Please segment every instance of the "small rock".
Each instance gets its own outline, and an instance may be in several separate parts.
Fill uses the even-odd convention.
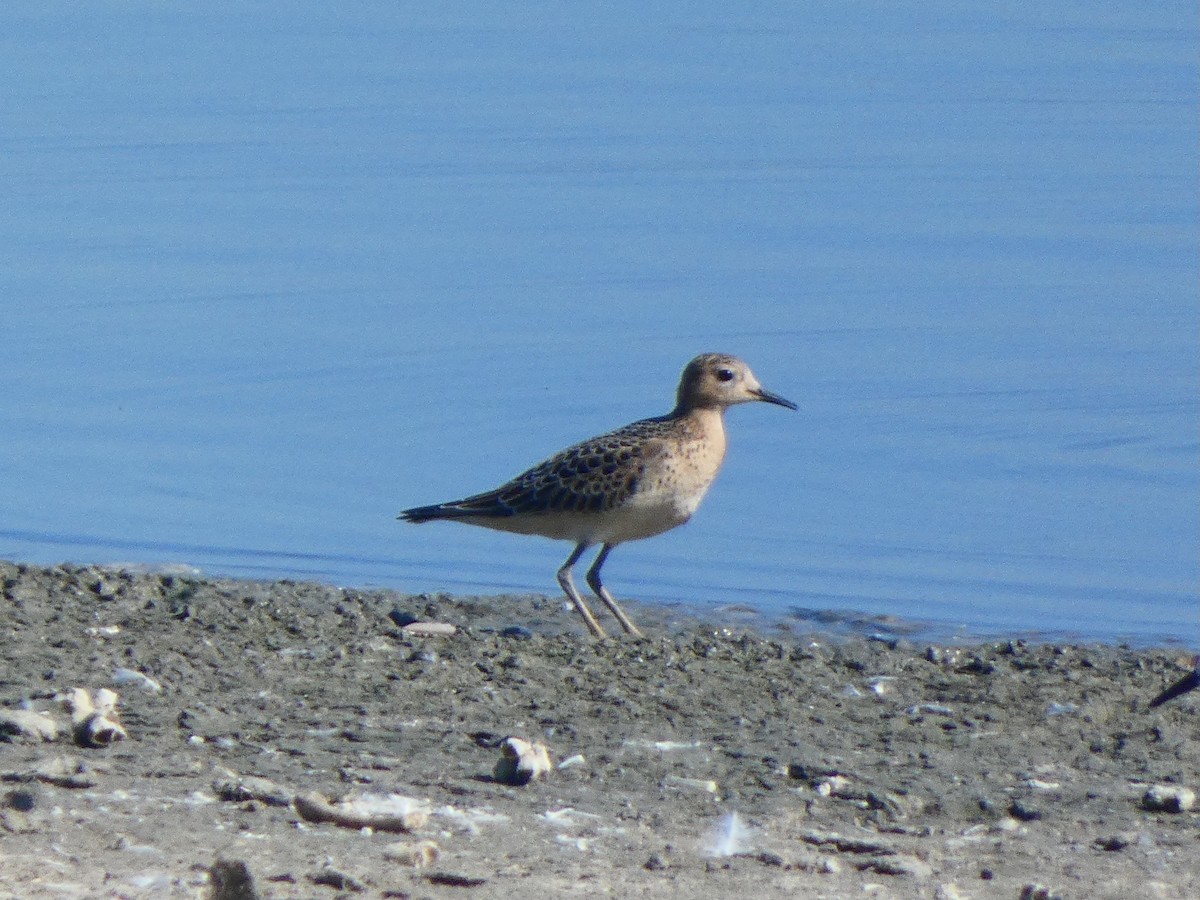
[[[418,617],[411,613],[397,608],[391,610],[388,614],[388,618],[396,625],[401,628],[418,621]]]
[[[240,860],[225,860],[219,859],[209,868],[210,885],[209,900],[259,900],[260,896],[255,886],[252,875],[246,863]]]
[[[980,810],[985,813],[999,815],[1000,813],[1000,808],[994,800],[987,796],[981,795],[975,800]]]
[[[926,862],[915,857],[900,855],[873,858],[855,865],[862,871],[871,871],[881,875],[900,876],[910,876],[918,878],[929,878],[932,873],[932,867]]]
[[[347,874],[332,868],[326,868],[309,876],[309,880],[318,885],[330,887],[342,891],[361,892],[367,889],[362,882]]]
[[[4,797],[3,807],[20,812],[31,812],[37,805],[37,793],[27,788],[19,788],[8,792]]]
[[[1028,822],[1040,820],[1043,816],[1043,812],[1025,801],[1019,800],[1014,800],[1010,805],[1008,812],[1013,818],[1023,822]]]
[[[89,588],[100,600],[110,601],[116,598],[116,589],[103,578],[99,578],[89,584]]]
[[[1114,852],[1126,849],[1133,842],[1130,838],[1120,834],[1100,837],[1095,840],[1095,844],[1098,849],[1109,852]]]
[[[652,854],[644,864],[643,868],[650,871],[661,871],[669,868],[669,863],[664,857],[658,854]]]
[[[1024,885],[1019,896],[1019,900],[1063,900],[1063,895],[1057,891],[1036,883]]]
[[[1194,791],[1186,787],[1166,785],[1155,785],[1148,789],[1142,799],[1142,804],[1145,809],[1152,811],[1163,811],[1173,813],[1188,812],[1195,806],[1196,796]]]
[[[426,877],[431,884],[455,887],[476,887],[487,883],[487,879],[455,873],[438,872],[440,873],[432,873]]]

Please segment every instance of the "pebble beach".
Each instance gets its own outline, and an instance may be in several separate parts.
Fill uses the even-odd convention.
[[[1150,701],[1193,669],[1187,649],[1001,641],[958,645],[842,636],[748,623],[734,613],[698,615],[629,603],[647,637],[592,639],[558,597],[419,595],[290,581],[264,582],[204,577],[196,572],[0,563],[0,898],[594,897],[1183,898],[1200,896],[1200,691],[1151,708]],[[523,781],[497,766],[509,737],[544,747],[546,764]]]

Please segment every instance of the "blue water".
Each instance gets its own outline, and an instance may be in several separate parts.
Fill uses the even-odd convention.
[[[679,369],[698,351],[742,354],[767,387],[799,403],[800,413],[764,406],[732,409],[727,469],[688,527],[616,551],[604,571],[617,596],[705,605],[739,602],[776,614],[886,615],[962,635],[1029,634],[1200,645],[1200,261],[1199,14],[1192,3],[922,4],[607,4],[603,11],[566,4],[172,4],[115,1],[75,7],[6,3],[0,47],[0,302],[4,341],[0,362],[0,558],[190,564],[212,573],[299,577],[427,591],[550,593],[567,545],[448,525],[402,526],[398,510],[491,487],[571,441],[670,408]]]

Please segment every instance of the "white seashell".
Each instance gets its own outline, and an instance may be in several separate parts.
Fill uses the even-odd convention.
[[[1052,702],[1047,705],[1045,713],[1049,717],[1064,715],[1070,715],[1079,712],[1080,707],[1074,703],[1064,703]]]
[[[127,668],[117,668],[113,674],[113,682],[118,685],[133,684],[150,693],[160,693],[164,690],[161,684],[143,673]]]
[[[653,743],[653,748],[662,752],[671,752],[680,750],[695,749],[702,747],[702,743],[698,741],[688,742],[666,741],[658,741]]]
[[[952,708],[943,704],[927,703],[922,703],[906,708],[905,713],[911,716],[918,716],[927,713],[935,715],[953,716],[954,712]]]
[[[557,825],[572,826],[577,826],[583,821],[601,821],[605,818],[600,815],[579,810],[569,807],[556,810],[549,810],[543,813],[538,817],[549,823]]]
[[[1144,795],[1142,802],[1145,809],[1155,811],[1163,811],[1175,813],[1190,811],[1196,804],[1196,795],[1194,791],[1186,787],[1167,785],[1156,785],[1149,788]]]
[[[455,825],[473,834],[480,834],[480,825],[489,825],[506,823],[511,820],[506,815],[492,812],[486,809],[478,808],[463,810],[447,805],[435,809],[434,814],[448,820]]]
[[[894,688],[894,682],[897,680],[895,676],[880,676],[869,680],[870,689],[878,696],[883,696],[892,692]]]
[[[451,623],[428,622],[413,622],[402,627],[402,632],[408,635],[419,636],[449,636],[457,633],[457,627]]]
[[[586,852],[590,849],[591,843],[591,839],[583,837],[578,837],[567,835],[556,835],[554,840],[558,843],[573,847],[578,851]]]
[[[674,785],[681,788],[695,789],[709,793],[716,794],[719,790],[717,782],[713,780],[700,779],[677,776],[669,774],[663,778],[663,783],[667,785]]]
[[[19,709],[15,710],[0,710],[0,734],[17,735],[47,742],[56,740],[59,735],[59,725],[48,713],[39,711]]]
[[[1047,791],[1056,790],[1061,787],[1061,783],[1057,782],[1045,781],[1035,778],[1031,778],[1026,781],[1027,786],[1036,790],[1042,790]]]
[[[851,779],[845,776],[835,774],[819,783],[815,788],[815,792],[822,797],[827,797],[845,792],[851,785]]]
[[[756,834],[736,812],[731,812],[720,819],[706,835],[701,848],[704,854],[711,857],[726,857],[753,853],[755,849]]]
[[[427,802],[396,794],[363,796],[331,803],[319,794],[310,793],[296,796],[292,804],[301,817],[311,822],[329,822],[343,827],[388,832],[409,832],[424,826],[429,819],[429,807]]]
[[[119,700],[119,695],[113,690],[106,688],[102,688],[95,693],[95,710],[103,715],[111,715],[115,713],[115,708]]]
[[[397,842],[384,847],[382,856],[389,861],[414,868],[423,868],[433,864],[439,859],[441,851],[439,847],[435,842],[428,840],[416,842]]]

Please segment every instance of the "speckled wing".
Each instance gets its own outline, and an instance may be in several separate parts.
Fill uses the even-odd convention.
[[[669,427],[663,419],[647,419],[570,447],[523,473],[495,490],[451,502],[406,510],[400,516],[407,521],[420,522],[436,519],[472,518],[498,518],[554,512],[600,513],[620,506],[635,493],[649,463],[666,451],[663,436],[669,433]]]

